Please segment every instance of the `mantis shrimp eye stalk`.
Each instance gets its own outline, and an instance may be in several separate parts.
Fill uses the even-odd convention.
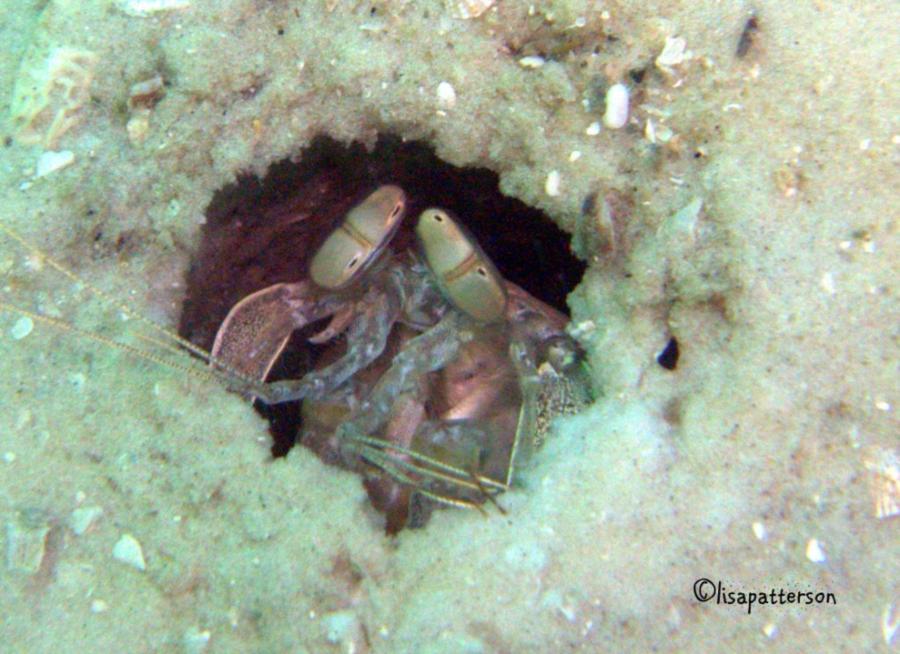
[[[380,187],[347,214],[335,231],[330,234],[315,254],[310,265],[310,277],[315,284],[327,290],[338,290],[350,284],[377,259],[401,224],[405,211],[407,198],[405,192],[397,186],[386,185]]]
[[[428,208],[420,214],[416,228],[416,233],[427,264],[437,278],[438,283],[448,300],[457,308],[479,322],[489,323],[498,321],[504,318],[507,301],[507,296],[502,278],[492,263],[475,241],[447,211],[436,208]]]

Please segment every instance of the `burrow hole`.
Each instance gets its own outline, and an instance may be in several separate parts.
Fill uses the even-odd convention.
[[[382,136],[370,152],[358,143],[347,147],[323,136],[314,140],[298,161],[286,160],[272,166],[265,177],[247,176],[217,192],[209,206],[200,246],[190,268],[179,334],[209,350],[218,328],[232,306],[247,295],[272,284],[305,279],[310,256],[350,208],[378,185],[392,183],[401,186],[409,196],[407,216],[391,247],[396,249],[414,246],[413,221],[425,207],[438,206],[456,213],[503,275],[543,301],[567,313],[566,297],[580,280],[586,266],[570,252],[568,236],[543,213],[498,191],[498,175],[487,169],[455,167],[439,159],[425,142],[405,142],[394,136]],[[273,456],[284,456],[295,443],[300,417],[299,403],[268,406],[257,401],[256,408],[270,423]],[[300,378],[313,365],[320,350],[305,341],[321,324],[295,333],[268,379]]]

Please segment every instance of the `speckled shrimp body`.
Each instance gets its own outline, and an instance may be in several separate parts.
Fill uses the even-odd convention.
[[[565,331],[566,317],[501,277],[473,241],[466,245],[452,244],[457,256],[446,255],[437,261],[429,257],[429,249],[424,247],[425,259],[453,308],[436,326],[406,342],[351,416],[335,430],[341,447],[386,471],[393,478],[416,488],[421,493],[444,504],[473,505],[511,485],[517,465],[545,440],[552,417],[582,409],[589,400],[587,379],[576,343]],[[409,433],[399,438],[391,429],[398,404],[406,406],[412,400],[433,410]],[[469,269],[476,277],[463,295],[440,277],[457,279],[459,269]],[[469,238],[446,212],[441,212],[440,230],[446,234],[457,233]],[[430,209],[420,216],[417,233],[423,233],[423,221],[432,221],[435,214]],[[478,306],[478,320],[463,307]],[[470,305],[473,295],[481,301]]]
[[[565,333],[566,317],[502,278],[478,244],[449,212],[434,207],[421,212],[415,230],[422,259],[411,251],[392,256],[386,246],[402,218],[406,195],[398,187],[385,185],[352,210],[313,256],[308,280],[266,288],[245,298],[232,309],[219,331],[213,351],[215,359],[252,378],[263,380],[291,332],[331,314],[330,326],[309,340],[321,343],[345,332],[347,345],[336,344],[320,366],[300,379],[262,384],[247,390],[268,404],[304,398],[302,439],[326,458],[354,468],[362,461],[387,473],[392,496],[402,487],[400,502],[408,501],[410,489],[447,504],[474,505],[510,486],[517,456],[542,439],[547,388],[559,388],[578,358],[575,342]]]

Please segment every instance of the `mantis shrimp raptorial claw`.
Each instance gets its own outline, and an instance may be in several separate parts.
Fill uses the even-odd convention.
[[[324,457],[356,468],[361,461],[387,475],[368,487],[394,523],[404,523],[411,490],[440,503],[475,507],[511,486],[518,457],[534,449],[548,430],[546,402],[553,402],[552,411],[564,406],[555,395],[569,396],[564,377],[576,366],[577,347],[565,331],[566,317],[503,278],[472,237],[447,210],[428,208],[419,215],[415,231],[424,266],[415,252],[391,253],[386,247],[399,223],[406,197],[398,187],[382,186],[352,210],[313,256],[308,280],[290,284],[277,284],[248,296],[234,307],[220,329],[212,354],[246,375],[263,381],[292,332],[331,315],[331,323],[308,340],[320,345],[344,333],[347,345],[333,344],[322,364],[299,379],[268,383],[252,392],[267,404],[304,398],[302,441],[315,447]]]

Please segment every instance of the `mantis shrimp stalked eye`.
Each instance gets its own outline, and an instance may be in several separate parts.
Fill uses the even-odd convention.
[[[279,283],[252,293],[233,307],[219,328],[212,350],[213,357],[252,379],[264,380],[293,332],[330,315],[331,322],[325,330],[309,339],[316,343],[326,342],[346,331],[349,345],[345,354],[328,368],[298,381],[257,389],[252,393],[268,404],[301,399],[310,395],[325,396],[374,360],[383,350],[392,326],[402,313],[405,274],[393,275],[391,265],[372,272],[374,262],[390,256],[387,246],[402,221],[406,205],[406,193],[395,185],[386,185],[378,188],[348,212],[315,253],[310,263],[309,279],[294,283]],[[365,275],[369,283],[358,283]]]
[[[426,262],[437,278],[439,285],[447,298],[454,306],[479,322],[496,322],[504,317],[507,299],[502,277],[474,239],[447,211],[437,208],[428,208],[420,214],[416,228],[416,234],[423,251]]]
[[[371,193],[365,200],[350,211],[335,231],[330,234],[313,257],[310,267],[310,279],[324,289],[337,290],[345,287],[365,271],[385,248],[400,225],[405,212],[406,195],[402,189],[393,185],[385,185]]]

